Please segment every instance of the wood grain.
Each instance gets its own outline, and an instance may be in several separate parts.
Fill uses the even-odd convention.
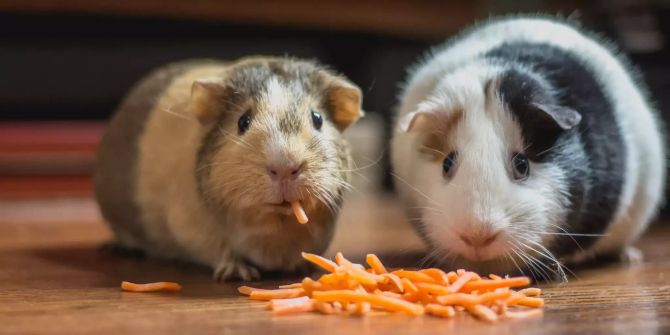
[[[182,333],[319,334],[556,334],[578,333],[601,334],[662,334],[670,332],[670,251],[666,245],[670,235],[670,225],[656,226],[639,244],[648,258],[642,265],[630,267],[618,265],[577,272],[578,278],[565,285],[544,287],[547,302],[544,317],[536,320],[505,321],[492,325],[481,323],[466,316],[445,320],[426,316],[414,318],[402,315],[386,315],[357,318],[353,317],[310,315],[274,317],[265,310],[262,303],[249,301],[236,293],[237,283],[220,284],[213,281],[208,270],[193,266],[153,260],[115,256],[97,249],[110,235],[100,220],[91,199],[0,201],[0,331],[4,334],[113,334]],[[352,255],[374,249],[390,255],[390,245],[406,238],[404,257],[421,248],[408,226],[399,220],[397,209],[386,199],[368,200],[355,199],[355,205],[348,205],[343,221],[360,216],[360,221],[341,225],[334,247]],[[142,282],[166,280],[182,283],[185,289],[179,294],[145,294],[121,292],[119,286],[121,280]],[[252,284],[259,286],[273,286],[296,278],[275,279]],[[369,206],[374,201],[369,213],[361,213],[363,206]]]

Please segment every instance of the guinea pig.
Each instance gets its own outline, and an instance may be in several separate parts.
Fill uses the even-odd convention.
[[[660,122],[650,104],[642,81],[629,64],[608,42],[566,20],[539,16],[508,16],[487,21],[468,29],[432,52],[414,67],[401,94],[391,147],[391,157],[399,196],[416,230],[430,248],[430,256],[439,264],[472,268],[480,271],[519,272],[531,275],[537,279],[567,280],[564,269],[571,265],[614,257],[636,261],[642,255],[631,246],[655,216],[662,198],[666,176],[664,146]]]
[[[195,262],[213,268],[215,278],[248,280],[260,277],[260,271],[291,271],[302,269],[301,251],[322,253],[329,245],[352,165],[348,146],[341,133],[361,117],[362,91],[347,79],[314,62],[289,58],[249,57],[231,62],[212,60],[194,60],[172,63],[151,73],[132,89],[113,116],[100,144],[95,177],[95,194],[102,214],[115,234],[114,243],[122,248],[139,249],[151,256]],[[311,222],[300,225],[292,215],[290,202],[300,202]]]

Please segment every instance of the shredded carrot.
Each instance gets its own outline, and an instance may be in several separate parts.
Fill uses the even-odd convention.
[[[385,278],[388,278],[391,283],[397,288],[400,293],[404,292],[404,290],[401,279],[397,275],[390,273],[386,273],[381,275]]]
[[[396,270],[398,271],[393,271],[392,273],[402,278],[407,278],[412,281],[414,282],[418,282],[437,283],[435,282],[437,281],[427,274],[416,271],[400,270]]]
[[[364,270],[364,266],[357,264],[352,263],[352,262],[345,258],[341,252],[337,252],[339,253],[336,253],[335,260],[337,264],[345,268],[346,269],[357,269],[365,271]]]
[[[522,295],[521,295],[510,297],[507,301],[507,305],[515,305],[531,307],[535,307],[535,308],[544,306],[544,299],[540,298],[531,297],[527,297]]]
[[[497,314],[490,308],[486,306],[482,305],[476,305],[471,309],[471,313],[481,319],[485,321],[493,322],[497,320],[498,318]]]
[[[447,272],[434,268],[415,270],[401,270],[389,271],[375,254],[368,254],[365,259],[369,268],[352,262],[338,252],[333,261],[314,254],[302,253],[303,258],[328,271],[317,279],[307,277],[298,283],[282,285],[277,289],[271,290],[242,286],[238,288],[240,294],[248,295],[251,300],[268,300],[266,307],[276,315],[312,312],[324,314],[338,314],[344,312],[350,315],[366,315],[373,309],[392,313],[399,312],[414,315],[429,314],[446,318],[454,317],[458,313],[468,313],[482,321],[493,322],[502,318],[519,319],[541,315],[544,302],[539,288],[527,288],[517,291],[512,288],[527,286],[531,283],[528,277],[513,277],[491,274],[483,278],[479,274],[463,269]]]
[[[476,290],[482,291],[483,290],[491,290],[502,287],[521,287],[526,286],[530,284],[530,279],[527,277],[514,277],[498,280],[481,280],[473,281],[465,283],[462,287],[462,292],[470,292]]]
[[[238,288],[238,292],[239,292],[244,295],[250,295],[253,290],[259,290],[254,288],[246,286],[242,286]]]
[[[304,224],[308,223],[309,220],[300,202],[301,201],[295,201],[291,202],[291,206],[294,214],[297,220],[300,224]]]
[[[450,284],[453,284],[459,278],[458,273],[457,275],[454,271],[450,271],[452,272],[447,273],[447,277],[449,281]]]
[[[337,264],[332,261],[318,255],[309,253],[302,252],[302,257],[306,260],[320,267],[329,272],[334,272],[336,267],[337,267]]]
[[[518,293],[522,294],[528,297],[535,297],[540,295],[541,293],[541,289],[539,288],[527,288],[519,291]]]
[[[371,308],[371,304],[368,302],[358,302],[354,305],[351,305],[355,308],[350,312],[354,315],[362,316],[370,312]]]
[[[332,304],[325,302],[315,301],[314,306],[316,310],[323,314],[332,314],[334,313],[334,309]]]
[[[306,296],[301,297],[285,299],[274,299],[270,301],[270,305],[272,310],[275,315],[280,315],[297,313],[313,311],[314,307],[314,301]]]
[[[138,284],[125,281],[122,281],[121,287],[124,291],[137,292],[156,292],[160,291],[167,292],[179,292],[182,290],[182,286],[177,283],[171,282],[157,282],[142,284]]]
[[[260,300],[283,299],[300,297],[305,295],[305,291],[301,288],[297,288],[295,289],[286,289],[266,290],[262,289],[256,290],[252,290],[250,294],[249,293],[249,298],[253,300]]]
[[[400,299],[404,296],[403,295],[398,293],[387,291],[385,291],[378,294]]]
[[[337,291],[321,291],[313,292],[313,298],[319,301],[330,302],[339,301],[362,302],[368,302],[373,305],[380,307],[393,312],[404,312],[413,315],[418,315],[423,314],[423,307],[403,300],[385,296],[366,293],[355,292],[348,290],[341,290]]]
[[[303,284],[301,283],[291,283],[293,284],[281,285],[277,288],[281,289],[285,289],[302,288],[303,286]]]
[[[442,285],[426,283],[416,283],[415,286],[421,291],[429,293],[435,295],[442,295],[449,294],[450,292],[447,287],[446,287]]]
[[[438,284],[443,285],[449,284],[449,279],[446,273],[443,271],[439,269],[435,268],[428,268],[430,269],[425,269],[418,271],[425,274],[433,278]]]
[[[437,297],[437,302],[443,305],[458,305],[466,307],[469,306],[473,306],[477,304],[477,300],[476,296],[471,295],[463,293],[454,293],[452,294],[444,295]]]
[[[427,304],[425,308],[425,313],[430,314],[442,317],[449,318],[453,317],[455,314],[455,309],[451,306],[444,306],[437,304]]]
[[[316,290],[321,290],[323,289],[323,285],[319,282],[317,282],[308,277],[303,280],[301,284],[303,289],[308,296],[311,295],[312,292]]]
[[[460,291],[461,288],[472,279],[474,278],[474,273],[472,272],[467,272],[460,275],[460,276],[455,282],[450,285],[447,289],[449,293],[454,293]]]
[[[383,274],[387,273],[387,270],[379,259],[375,254],[367,254],[366,257],[366,261],[367,263],[372,269],[376,274]]]

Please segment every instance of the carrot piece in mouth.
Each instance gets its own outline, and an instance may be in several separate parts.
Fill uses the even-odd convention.
[[[309,220],[300,202],[301,201],[295,201],[291,202],[291,206],[294,214],[297,220],[300,224],[304,224],[308,223]]]

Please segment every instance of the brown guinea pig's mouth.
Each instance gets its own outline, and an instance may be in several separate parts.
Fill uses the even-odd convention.
[[[266,203],[264,207],[271,212],[277,213],[285,215],[293,215],[292,207],[290,202],[285,201],[281,203]]]

